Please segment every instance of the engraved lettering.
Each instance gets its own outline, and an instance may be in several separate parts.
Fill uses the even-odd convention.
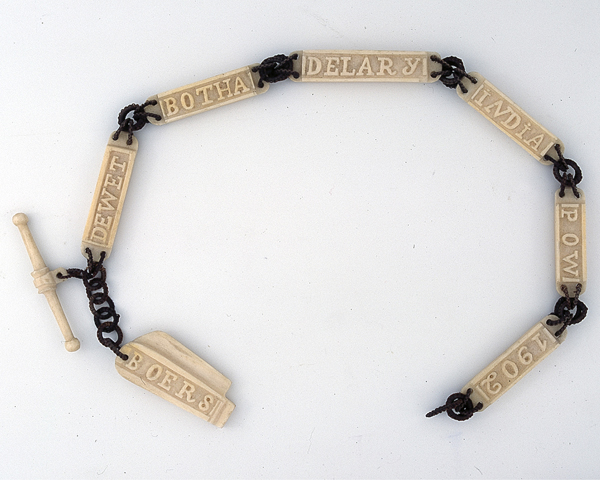
[[[230,78],[228,78],[224,80],[213,84],[216,88],[219,96],[218,100],[222,100],[226,98],[232,97],[233,95],[230,88]],[[224,88],[221,87],[221,84],[225,84]],[[226,93],[227,95],[225,96],[222,94]]]
[[[110,228],[113,220],[113,217],[107,216],[109,217],[103,217],[99,212],[95,217],[94,222],[94,226],[98,228],[104,228],[107,232]]]
[[[190,403],[195,403],[195,399],[191,397],[197,388],[186,380],[183,380],[183,385],[179,392],[175,394],[179,398],[183,399],[184,395],[186,396],[186,400]]]
[[[502,395],[529,372],[564,340],[564,334],[557,338],[553,334],[559,327],[548,327],[545,322],[549,319],[555,320],[559,317],[551,315],[539,322],[500,356],[477,375],[460,391],[464,392],[469,388],[473,389],[472,398],[474,404],[481,401],[484,409]]]
[[[567,246],[576,246],[579,242],[579,238],[576,234],[568,233],[563,235],[561,239],[563,244]]]
[[[100,227],[94,227],[92,230],[90,237],[91,237],[92,241],[100,243],[104,243],[106,240],[108,236],[108,232],[107,230]]]
[[[91,250],[94,257],[98,257],[103,250],[109,256],[118,225],[121,210],[125,196],[130,175],[137,148],[137,141],[130,146],[126,146],[126,136],[121,135],[121,138],[116,141],[111,136],[105,154],[85,229],[82,245],[82,252],[86,252],[87,247]]]
[[[101,211],[108,210],[110,211],[115,210],[116,206],[110,203],[112,201],[118,201],[118,197],[113,195],[104,188],[103,187],[98,208]]]
[[[572,297],[577,289],[577,284],[581,284],[581,294],[585,289],[587,281],[586,262],[585,227],[585,199],[583,191],[579,189],[577,197],[571,190],[565,190],[564,195],[560,197],[560,190],[555,193],[555,250],[556,272],[556,288],[561,295],[565,295],[563,288],[567,288],[568,295]]]
[[[196,95],[198,95],[199,96],[201,92],[203,95],[203,99],[202,106],[213,103],[213,100],[210,99],[208,94],[208,90],[212,90],[213,86],[214,85],[207,85],[203,87],[201,87],[196,89]]]
[[[326,69],[324,75],[331,76],[335,76],[339,75],[339,64],[340,58],[338,57],[325,57],[327,64]]]
[[[380,63],[380,67],[379,72],[376,74],[380,76],[386,75],[393,76],[397,74],[397,71],[392,71],[393,63],[393,59],[386,57],[376,57]],[[414,70],[409,73],[405,73],[405,75],[409,75],[414,73]],[[421,60],[418,58],[416,63]],[[408,61],[413,59],[406,59],[408,63]],[[415,67],[416,69],[416,64]]]
[[[529,122],[524,125],[523,130],[516,134],[517,137],[521,139],[523,138],[523,134],[528,131],[531,130],[531,122],[530,124]]]
[[[578,252],[577,250],[572,254],[567,256],[562,259],[570,265],[563,268],[563,271],[570,274],[573,277],[579,277],[578,262],[573,261],[573,259],[578,260]],[[577,281],[577,278],[572,278],[571,281]]]
[[[297,79],[291,78],[295,81],[345,81],[368,82],[382,81],[389,82],[433,82],[438,78],[430,75],[439,67],[430,60],[432,55],[438,55],[431,52],[405,52],[356,50],[346,51],[330,50],[296,52],[302,57],[301,74]]]
[[[481,385],[485,387],[488,393],[492,394],[496,394],[499,393],[502,388],[501,384],[497,382],[492,385],[491,381],[492,382],[496,379],[497,375],[498,374],[494,371],[488,375],[486,379],[481,382]]]
[[[205,395],[203,399],[200,402],[198,406],[199,410],[204,412],[208,412],[214,404],[215,400],[213,396],[211,395]]]
[[[482,92],[482,94],[479,99],[474,101],[475,104],[479,106],[483,106],[483,101],[488,97],[492,95],[492,93],[488,90],[482,88],[480,91]]]
[[[503,107],[503,100],[499,100],[485,107],[484,110],[490,114],[494,106],[496,109],[493,115],[493,118],[503,115],[510,112],[510,108],[508,108],[503,111],[501,111],[502,105]]]
[[[561,218],[565,218],[566,217],[569,222],[574,222],[578,220],[578,209],[579,205],[575,204],[576,205],[568,204],[563,204],[565,205],[561,205]],[[570,208],[573,210],[566,210],[566,208]]]
[[[130,356],[129,361],[124,365],[130,370],[134,371],[138,369],[140,365],[140,363],[143,358],[140,354],[136,352],[135,354]]]
[[[234,95],[239,95],[250,91],[250,89],[244,82],[241,76],[237,76],[235,82],[234,91]]]
[[[148,380],[153,381],[158,379],[162,373],[163,369],[163,367],[157,364],[153,364],[147,371],[145,375]]]
[[[525,143],[533,148],[536,152],[544,139],[544,134],[540,134],[528,140],[525,140]]]
[[[107,187],[114,187],[118,190],[120,190],[122,185],[123,180],[123,176],[116,176],[112,174],[107,174],[105,179],[104,186]]]
[[[402,74],[407,76],[412,75],[413,75],[419,63],[423,59],[419,58],[406,58],[404,59],[407,64],[402,70]]]
[[[356,72],[356,71],[353,67],[352,72],[348,71],[348,64],[351,59],[351,57],[347,56],[342,56],[341,59],[343,63],[342,64],[342,69],[340,75],[343,76],[354,76]]]
[[[540,337],[540,333],[537,333],[536,335],[531,338],[536,342],[536,343],[541,351],[541,352],[545,352],[545,351],[547,347],[547,341],[545,340],[541,340]]]
[[[552,134],[529,116],[510,99],[482,76],[474,73],[473,75],[477,80],[477,84],[471,84],[467,93],[457,92],[461,97],[525,149],[539,161],[545,164],[552,163],[544,159],[544,155],[556,144],[561,144],[557,137]]]
[[[184,109],[189,110],[193,109],[194,107],[194,99],[192,95],[188,92],[183,92],[180,99],[182,105]]]
[[[374,75],[371,66],[368,56],[365,56],[364,59],[361,64],[357,73],[357,76],[364,76],[365,74],[371,76]]]
[[[120,170],[119,175],[123,175],[125,172],[127,163],[125,162],[127,161],[119,162],[119,157],[115,155],[111,157],[111,159],[109,169],[110,171],[117,172],[117,170]]]
[[[177,379],[179,377],[178,376],[168,370],[166,370],[165,375],[161,382],[158,385],[163,388],[167,391],[169,391],[172,385],[171,384],[172,381]]]
[[[152,123],[159,124],[169,123],[204,111],[254,96],[266,92],[269,86],[268,82],[259,89],[255,83],[255,79],[258,79],[258,74],[251,71],[251,67],[244,67],[239,69],[166,92],[150,97],[148,101],[158,101],[160,106],[157,112],[163,114],[161,120],[152,119]]]
[[[509,360],[505,360],[502,365],[502,371],[509,379],[513,379],[517,377],[519,373],[517,365],[513,362]]]
[[[307,58],[308,66],[307,70],[306,75],[316,75],[320,73],[322,68],[322,63],[320,59],[316,57],[310,56],[308,57]]]
[[[518,356],[519,361],[524,365],[529,365],[533,360],[533,356],[529,351],[528,353],[527,348],[528,347],[524,346],[519,349],[517,354]],[[539,342],[539,333],[537,336]]]
[[[177,106],[177,102],[175,98],[173,97],[169,97],[162,100],[162,104],[163,110],[166,114],[168,116],[176,115],[179,111],[179,107]]]
[[[511,113],[507,119],[502,121],[501,124],[504,125],[507,129],[511,130],[517,127],[521,122],[521,117],[515,112],[511,109]]]

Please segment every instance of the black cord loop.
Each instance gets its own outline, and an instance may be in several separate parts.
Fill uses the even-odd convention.
[[[274,83],[285,80],[291,76],[295,78],[299,78],[299,73],[293,70],[293,60],[298,59],[298,54],[287,56],[283,54],[279,54],[268,58],[262,61],[261,64],[252,68],[252,72],[258,72],[260,76],[258,87],[263,89],[264,85],[264,82],[270,83]]]
[[[553,163],[553,172],[555,179],[562,185],[558,196],[564,197],[565,188],[571,188],[575,196],[579,199],[580,195],[577,189],[577,184],[581,182],[583,177],[581,170],[577,163],[570,159],[565,159],[563,155],[559,144],[555,144],[555,149],[559,158],[557,161],[549,155],[545,155],[544,159]],[[573,173],[568,172],[570,167],[573,171]]]
[[[123,340],[123,334],[121,329],[118,324],[120,317],[116,312],[114,302],[109,296],[108,286],[106,282],[106,270],[103,265],[106,255],[105,251],[101,253],[99,261],[94,261],[92,251],[88,248],[85,249],[88,256],[86,269],[67,269],[68,275],[57,274],[58,277],[63,279],[74,278],[81,279],[85,288],[89,303],[90,310],[94,318],[94,322],[97,328],[97,336],[100,343],[111,350],[116,355],[122,359],[127,360],[128,356],[120,351],[120,346]],[[116,332],[117,336],[116,340],[104,336],[104,334]]]
[[[553,313],[559,319],[555,320],[550,319],[546,321],[546,324],[550,326],[554,326],[562,324],[561,328],[555,333],[556,337],[561,336],[568,326],[580,323],[586,316],[589,308],[578,298],[581,292],[582,286],[581,284],[577,284],[574,297],[570,297],[566,286],[562,285],[561,289],[566,296],[560,298],[555,305]]]
[[[118,140],[120,133],[125,132],[128,134],[127,145],[131,145],[132,143],[133,132],[141,129],[149,122],[148,117],[154,118],[156,120],[161,120],[162,116],[144,111],[147,106],[152,106],[157,104],[157,100],[151,100],[140,105],[138,104],[132,104],[127,106],[122,109],[118,116],[118,121],[119,127],[113,136],[113,140]],[[131,114],[131,118],[127,116]]]
[[[477,83],[477,79],[467,73],[465,69],[463,61],[459,58],[454,56],[450,56],[443,59],[433,54],[430,59],[435,62],[440,63],[442,67],[441,71],[431,73],[432,78],[440,77],[440,80],[446,87],[455,89],[458,84],[463,94],[466,94],[468,91],[461,80],[465,77],[475,84]]]
[[[455,393],[449,396],[446,402],[446,404],[439,407],[426,414],[426,417],[430,418],[445,411],[450,418],[460,421],[465,421],[472,417],[474,413],[482,409],[484,405],[480,402],[474,406],[470,396],[473,390],[469,388],[466,393]]]

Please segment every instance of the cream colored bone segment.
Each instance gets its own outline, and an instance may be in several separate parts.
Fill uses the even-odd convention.
[[[28,226],[28,218],[24,213],[19,213],[13,216],[13,222],[19,229],[34,270],[31,274],[34,280],[34,284],[38,290],[39,293],[44,295],[57,322],[65,341],[65,346],[66,350],[72,352],[77,351],[80,347],[79,339],[75,338],[56,292],[56,285],[64,280],[57,277],[58,273],[67,274],[66,269],[57,269],[52,271],[46,266]]]
[[[472,389],[471,399],[474,406],[481,401],[483,410],[493,403],[536,366],[562,343],[566,337],[566,330],[558,339],[554,334],[561,326],[546,326],[547,319],[558,319],[553,315],[549,315],[539,322],[495,360],[465,385],[461,392],[466,393],[468,389]]]
[[[478,80],[475,85],[466,77],[462,79],[464,86],[468,89],[468,93],[463,93],[458,85],[457,92],[459,96],[543,164],[548,165],[553,163],[544,159],[545,154],[558,158],[553,145],[558,144],[564,149],[562,142],[555,136],[537,122],[485,78],[476,72],[468,73]]]
[[[266,82],[262,88],[258,88],[259,73],[252,72],[252,67],[258,65],[251,65],[222,74],[150,97],[147,101],[156,100],[158,105],[146,107],[146,112],[154,113],[161,116],[161,121],[148,117],[153,124],[161,125],[209,110],[258,95],[266,92],[270,86]]]
[[[151,332],[123,346],[120,350],[129,356],[128,360],[116,359],[115,364],[117,370],[124,378],[141,387],[221,428],[229,417],[235,405],[224,396],[231,382],[207,363],[164,332]]]
[[[421,82],[429,83],[438,80],[430,75],[441,68],[430,59],[431,55],[440,56],[434,52],[390,51],[353,50],[305,50],[292,53],[298,55],[298,59],[293,62],[295,71],[300,74],[299,78],[290,77],[293,81],[306,82]]]
[[[562,285],[566,286],[570,297],[574,297],[577,284],[582,284],[581,294],[585,291],[587,282],[586,251],[586,225],[585,196],[582,190],[578,188],[579,198],[574,195],[572,189],[565,189],[565,195],[561,198],[559,189],[555,194],[555,251],[556,273],[556,287],[559,294],[564,296]]]
[[[138,147],[137,139],[133,137],[132,145],[126,145],[128,134],[120,133],[118,140],[113,140],[114,131],[109,138],[84,232],[81,248],[82,254],[87,258],[86,249],[89,248],[92,252],[95,260],[99,260],[102,251],[106,252],[106,259],[110,255],[118,227],[133,166]]]

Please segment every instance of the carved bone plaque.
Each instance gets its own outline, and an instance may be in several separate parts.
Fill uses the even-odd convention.
[[[106,252],[106,259],[110,255],[119,223],[138,147],[137,139],[132,136],[132,145],[127,145],[127,133],[120,134],[117,140],[113,140],[114,131],[109,137],[94,195],[85,228],[81,248],[82,254],[87,258],[86,249],[90,249],[93,255],[94,260],[98,261],[102,252]]]
[[[495,360],[464,386],[461,392],[466,393],[468,389],[473,389],[471,397],[474,406],[482,402],[481,412],[494,402],[534,368],[566,339],[566,330],[559,338],[554,335],[561,326],[548,326],[545,322],[549,319],[556,320],[557,316],[549,315],[539,322]]]
[[[231,381],[176,340],[164,332],[156,331],[142,336],[122,346],[121,351],[130,357],[126,360],[116,357],[115,366],[120,375],[139,386],[219,427],[223,427],[236,405],[224,396],[231,385]]]
[[[478,83],[474,84],[466,77],[461,80],[467,89],[467,93],[462,93],[461,89],[457,86],[457,92],[460,97],[543,164],[548,165],[553,163],[543,158],[547,154],[556,158],[556,154],[553,148],[555,144],[559,144],[564,152],[564,146],[560,140],[530,116],[483,76],[475,72],[469,72],[469,75],[476,79]]]
[[[564,284],[567,288],[570,297],[574,297],[577,284],[583,285],[580,293],[585,292],[587,281],[586,254],[586,222],[585,197],[582,190],[578,189],[579,197],[576,197],[571,189],[566,189],[564,197],[560,197],[558,189],[555,195],[555,245],[556,267],[556,287],[559,294],[565,296],[561,288]]]

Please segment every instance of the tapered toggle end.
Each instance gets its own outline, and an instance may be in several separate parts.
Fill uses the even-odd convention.
[[[12,219],[14,224],[18,227],[34,269],[32,275],[34,279],[34,283],[39,293],[44,294],[61,330],[65,340],[65,347],[67,351],[73,352],[79,349],[81,343],[74,336],[61,305],[60,301],[56,292],[56,285],[62,281],[56,273],[64,273],[64,269],[59,269],[52,271],[47,267],[39,251],[28,226],[28,217],[23,213],[17,213]]]

